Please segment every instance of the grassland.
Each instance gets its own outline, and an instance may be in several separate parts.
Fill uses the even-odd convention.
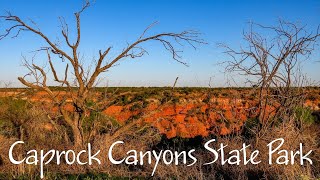
[[[91,102],[87,102],[88,106],[103,108],[101,112],[91,113],[83,124],[83,130],[88,136],[88,142],[92,143],[96,149],[102,150],[115,140],[119,139],[127,141],[129,146],[119,152],[119,156],[131,148],[142,150],[154,150],[169,149],[176,150],[196,148],[198,160],[203,161],[209,158],[202,148],[204,143],[209,139],[214,138],[229,145],[229,149],[241,147],[242,143],[246,142],[263,152],[266,144],[276,137],[284,137],[287,143],[288,148],[302,142],[306,149],[314,150],[313,158],[315,162],[311,167],[293,166],[277,166],[271,167],[263,163],[258,166],[223,166],[216,164],[206,167],[196,165],[191,167],[181,166],[168,166],[160,164],[155,176],[157,178],[170,178],[179,179],[183,178],[210,179],[286,178],[309,179],[319,177],[320,162],[319,123],[320,87],[304,87],[305,98],[303,104],[295,109],[295,119],[277,124],[270,128],[261,129],[254,108],[257,104],[257,95],[253,88],[176,88],[166,87],[162,88],[152,87],[111,87],[109,88],[96,88]],[[70,137],[70,131],[62,119],[58,116],[55,108],[47,97],[46,93],[33,91],[21,88],[6,88],[0,90],[0,165],[1,179],[37,179],[39,170],[37,166],[25,165],[17,166],[10,163],[7,156],[8,149],[14,141],[21,140],[26,141],[26,148],[45,149],[59,149],[72,148],[72,137]],[[86,166],[70,166],[63,164],[59,166],[49,165],[46,174],[47,179],[95,179],[150,178],[151,166],[140,166],[134,167],[122,165],[118,166],[107,164],[103,166],[90,167]],[[58,96],[64,94],[65,89],[51,87]],[[118,130],[133,122],[138,122],[122,131]],[[65,105],[72,112],[72,106]],[[99,102],[102,105],[96,106]],[[22,153],[26,149],[21,149]]]

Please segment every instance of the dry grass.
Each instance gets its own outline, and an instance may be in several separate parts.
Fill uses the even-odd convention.
[[[319,124],[314,123],[312,124],[305,123],[297,117],[296,118],[269,128],[264,128],[250,137],[246,137],[240,134],[223,137],[218,137],[219,143],[223,143],[228,145],[227,150],[238,149],[242,147],[242,143],[251,144],[252,148],[260,151],[262,162],[258,165],[241,165],[239,166],[227,165],[222,166],[218,163],[208,166],[201,166],[211,158],[212,158],[208,152],[201,148],[208,139],[202,138],[200,143],[202,146],[196,148],[195,156],[197,157],[198,161],[195,165],[187,167],[186,165],[172,165],[168,166],[163,163],[159,164],[154,176],[155,179],[249,179],[253,178],[276,179],[311,179],[320,177],[319,172],[320,167]],[[59,174],[106,174],[113,177],[127,177],[150,178],[154,163],[141,166],[115,165],[111,165],[107,158],[107,151],[110,145],[117,140],[121,140],[125,142],[125,146],[114,153],[115,157],[123,157],[128,150],[133,149],[140,151],[152,150],[157,146],[162,148],[179,151],[190,148],[182,142],[186,140],[178,139],[175,145],[159,146],[163,141],[162,137],[157,130],[147,125],[141,124],[139,120],[130,122],[126,128],[113,130],[112,133],[97,133],[91,140],[93,147],[93,153],[97,150],[102,150],[99,158],[103,165],[85,166],[60,164],[59,166],[52,164],[46,167],[45,171],[47,179],[63,178]],[[21,157],[27,149],[34,149],[38,150],[43,149],[55,149],[60,150],[73,149],[72,144],[68,138],[68,129],[62,124],[51,122],[44,111],[35,107],[28,107],[16,118],[29,119],[20,125],[24,130],[24,139],[26,146],[17,150],[16,157]],[[314,151],[312,158],[315,163],[311,166],[290,165],[286,166],[268,165],[266,145],[275,139],[280,137],[285,138],[284,149],[297,149],[299,143],[303,143],[305,151],[312,150]],[[28,179],[33,179],[39,176],[39,167],[28,165],[12,165],[9,160],[7,155],[9,147],[20,137],[0,135],[0,174],[7,174],[6,178],[16,178],[25,176]],[[99,126],[95,126],[92,128],[99,128]],[[3,107],[9,104],[2,104]],[[1,111],[1,116],[5,112]],[[1,107],[2,110],[6,108]]]

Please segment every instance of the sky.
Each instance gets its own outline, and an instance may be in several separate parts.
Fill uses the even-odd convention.
[[[125,59],[101,76],[101,86],[172,86],[176,77],[180,77],[177,86],[208,86],[210,81],[212,86],[219,87],[227,85],[227,79],[219,62],[228,59],[221,48],[217,47],[217,43],[226,43],[232,47],[237,48],[244,44],[242,34],[248,27],[248,22],[254,22],[266,25],[275,25],[280,18],[287,21],[296,22],[307,24],[309,29],[314,31],[320,23],[320,0],[306,0],[302,1],[290,0],[245,0],[241,1],[235,0],[180,0],[96,0],[82,15],[81,20],[82,36],[80,50],[85,62],[89,65],[93,58],[97,57],[99,49],[105,49],[110,46],[114,47],[107,58],[111,59],[129,43],[137,39],[147,26],[156,21],[159,23],[149,31],[148,35],[165,32],[179,32],[190,29],[197,30],[202,33],[201,37],[209,44],[198,44],[196,50],[189,46],[177,47],[183,51],[182,58],[189,66],[185,66],[173,60],[172,55],[157,42],[149,42],[142,45],[149,53],[141,58]],[[73,13],[79,10],[84,1],[80,0],[69,1],[63,0],[48,0],[44,1],[34,0],[0,0],[0,15],[8,11],[24,20],[32,19],[41,30],[45,34],[52,39],[62,41],[61,30],[58,17],[64,17],[68,23],[70,33],[74,32],[75,21]],[[41,39],[28,32],[23,32],[16,38],[7,38],[0,41],[0,80],[2,84],[11,82],[11,86],[18,87],[23,86],[18,82],[17,77],[22,76],[27,72],[22,65],[23,56],[30,59],[34,55],[34,51],[46,45]],[[317,51],[308,62],[304,63],[304,70],[309,78],[317,82],[320,81],[320,62],[320,53]],[[47,65],[45,55],[38,53],[34,61],[41,65]],[[0,21],[0,35],[8,26],[8,22]],[[57,59],[57,67],[59,72],[63,71],[64,63]],[[240,86],[244,85],[240,76],[235,78]]]

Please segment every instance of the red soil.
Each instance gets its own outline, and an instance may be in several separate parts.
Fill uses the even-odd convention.
[[[257,105],[255,100],[241,99],[234,99],[227,97],[212,97],[208,103],[203,103],[204,94],[197,94],[193,96],[180,96],[181,101],[174,103],[166,103],[162,104],[158,101],[149,102],[144,108],[131,108],[135,103],[130,103],[122,106],[120,105],[112,105],[105,109],[103,113],[116,119],[120,124],[124,124],[130,119],[134,119],[138,118],[156,127],[160,132],[164,134],[169,138],[178,136],[186,138],[189,138],[197,136],[207,136],[210,134],[215,134],[226,135],[235,132],[239,132],[247,119],[257,116],[258,112],[251,108]],[[27,98],[35,102],[40,102],[50,104],[51,101],[45,92],[38,92]],[[315,109],[319,108],[319,100],[312,101],[306,99],[305,106]],[[267,105],[265,117],[272,116],[275,108]],[[69,111],[74,111],[74,107],[68,102],[64,107]],[[62,99],[67,93],[58,90],[56,95]],[[52,113],[56,113],[58,110],[57,106],[50,109]],[[71,102],[71,98],[67,98],[67,101]],[[53,128],[48,126],[47,129],[51,129]]]

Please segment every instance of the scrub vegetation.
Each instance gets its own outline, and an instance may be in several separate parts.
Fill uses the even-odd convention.
[[[184,45],[189,45],[194,48],[200,44],[206,44],[198,31],[189,30],[176,33],[170,32],[148,35],[156,23],[152,24],[143,31],[136,41],[130,43],[108,61],[112,46],[99,51],[93,67],[85,67],[80,57],[81,53],[78,48],[81,44],[81,16],[90,6],[90,1],[85,1],[84,5],[74,14],[75,22],[75,38],[69,38],[68,25],[61,17],[61,35],[64,45],[59,45],[38,28],[34,21],[8,13],[0,17],[8,27],[1,30],[0,39],[21,36],[25,33],[30,33],[46,44],[36,51],[46,55],[49,68],[42,67],[34,63],[34,59],[23,58],[24,66],[30,72],[17,79],[27,88],[2,88],[0,94],[0,179],[39,179],[39,166],[23,164],[15,165],[10,162],[7,155],[10,147],[15,141],[25,141],[24,145],[16,147],[14,157],[23,158],[28,150],[60,150],[73,149],[79,152],[90,142],[94,151],[101,150],[101,157],[107,157],[108,147],[116,141],[124,141],[126,145],[122,148],[118,148],[114,156],[118,158],[124,157],[129,150],[162,152],[160,150],[183,151],[194,149],[198,162],[192,166],[182,165],[168,165],[160,161],[154,175],[154,179],[320,179],[320,106],[320,85],[310,83],[302,70],[301,65],[304,61],[310,61],[313,53],[317,50],[317,43],[320,36],[319,29],[309,32],[307,26],[281,20],[273,26],[268,26],[252,23],[248,31],[243,34],[245,45],[235,49],[226,44],[219,44],[219,48],[230,57],[221,63],[225,68],[225,73],[231,77],[246,76],[248,87],[206,88],[174,87],[97,87],[99,77],[120,61],[140,57],[148,53],[143,47],[146,42],[159,43],[179,64],[188,65],[182,60],[179,48]],[[149,179],[153,169],[152,164],[136,165],[112,165],[102,158],[102,165],[69,165],[64,161],[59,165],[50,163],[44,167],[45,179]],[[223,165],[216,163],[206,166],[202,165],[213,157],[203,149],[205,142],[214,138],[218,141],[212,148],[218,149],[220,143],[227,144],[226,152],[235,149],[240,149],[244,143],[251,145],[252,150],[259,150],[262,155],[260,165]],[[280,137],[286,141],[282,148],[296,150],[301,142],[306,151],[312,150],[313,164],[268,165],[267,144]],[[62,61],[65,66],[62,74],[57,73],[56,61]],[[48,86],[49,77],[56,82],[57,86]]]

